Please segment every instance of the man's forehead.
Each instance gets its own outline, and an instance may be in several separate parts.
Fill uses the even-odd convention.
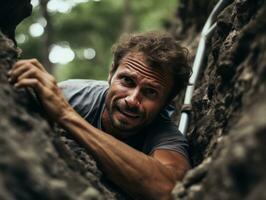
[[[149,77],[156,80],[163,85],[166,85],[167,83],[168,87],[169,87],[171,76],[168,71],[160,67],[151,67],[147,61],[147,58],[144,53],[138,52],[134,53],[130,53],[125,56],[121,61],[122,66],[128,68],[132,69],[138,72],[147,77]]]
[[[146,64],[147,62],[147,57],[144,53],[140,52],[130,52],[128,53],[124,56],[122,60],[129,59],[127,58],[136,59]]]
[[[146,57],[145,53],[139,52],[130,52],[123,57],[121,61],[121,65],[123,63],[129,63],[137,65],[135,66],[140,68],[142,68],[141,69],[150,71],[159,75],[164,75],[164,76],[168,74],[166,69],[162,67],[158,66],[150,66],[152,65],[148,62],[147,55]]]

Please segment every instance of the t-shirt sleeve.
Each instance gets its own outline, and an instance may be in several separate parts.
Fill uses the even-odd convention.
[[[61,82],[58,85],[62,92],[64,96],[71,106],[85,119],[90,123],[95,124],[99,116],[104,102],[104,98],[105,92],[108,86],[107,82],[103,81],[88,80],[76,79],[71,79],[73,80],[69,80]]]
[[[159,149],[163,149],[175,151],[180,153],[189,160],[189,145],[187,140],[185,136],[179,131],[177,126],[172,122],[170,121],[166,121],[162,119],[162,121],[155,123],[157,124],[152,125],[146,138],[144,145],[144,152],[150,155],[151,154],[156,150]]]
[[[58,87],[59,87],[63,94],[66,99],[67,100],[69,101],[72,97],[79,93],[79,90],[85,87],[78,82],[79,81],[73,80],[65,80],[67,81],[63,81],[58,83]]]
[[[71,106],[83,117],[89,112],[90,100],[91,99],[89,94],[91,93],[87,92],[87,90],[89,90],[88,86],[89,84],[87,82],[78,80],[69,80],[61,82],[58,85],[62,92],[64,96]]]

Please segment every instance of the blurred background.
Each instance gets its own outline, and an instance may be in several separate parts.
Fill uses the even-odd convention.
[[[16,38],[18,45],[23,51],[21,58],[36,58],[41,61],[46,68],[50,73],[54,74],[58,81],[74,78],[97,79],[107,79],[108,71],[112,61],[111,47],[123,33],[165,30],[169,28],[170,24],[175,18],[175,11],[177,7],[178,0],[80,0],[30,0],[33,7],[33,11],[32,16],[23,21],[18,27],[16,31]]]

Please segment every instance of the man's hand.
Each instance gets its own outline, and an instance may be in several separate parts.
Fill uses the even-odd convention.
[[[9,82],[13,83],[16,88],[30,87],[34,89],[40,99],[45,111],[49,113],[49,117],[53,120],[58,121],[63,118],[66,113],[73,110],[66,100],[63,97],[57,85],[56,81],[54,77],[48,73],[39,61],[35,59],[30,59],[28,60],[22,60],[18,61],[8,73],[9,77]]]

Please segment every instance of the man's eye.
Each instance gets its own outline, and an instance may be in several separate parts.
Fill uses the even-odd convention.
[[[156,98],[158,96],[158,92],[155,90],[150,88],[146,88],[144,91],[145,95],[150,98]]]
[[[121,79],[123,83],[124,84],[128,86],[132,86],[134,83],[134,81],[130,78],[126,76],[122,76],[124,77],[121,77]]]

